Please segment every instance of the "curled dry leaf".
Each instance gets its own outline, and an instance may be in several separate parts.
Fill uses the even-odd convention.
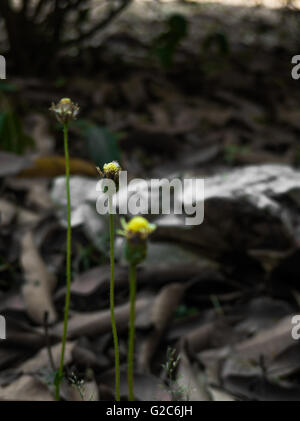
[[[21,264],[23,269],[26,282],[22,291],[27,312],[30,318],[37,324],[43,324],[45,312],[48,312],[48,319],[49,323],[55,322],[57,315],[52,300],[52,293],[57,283],[55,276],[48,271],[44,263],[34,242],[33,236],[32,232],[29,231],[23,236],[22,243]]]
[[[292,322],[291,324],[292,315],[283,318],[275,324],[273,328],[261,330],[258,334],[251,338],[244,341],[236,346],[236,353],[240,355],[245,360],[252,360],[260,358],[262,354],[267,362],[268,361],[272,360],[289,347],[296,343],[291,334]]]
[[[103,311],[84,313],[78,313],[69,320],[68,329],[68,338],[76,338],[83,335],[88,336],[103,334],[111,331],[111,319],[110,310],[103,310]],[[127,329],[129,317],[129,303],[115,307],[115,314],[118,331],[120,333]],[[139,298],[136,303],[136,309],[137,313],[144,310],[152,299],[153,298]],[[60,336],[62,334],[63,326],[62,322],[54,326],[51,332],[52,334]]]
[[[152,308],[151,317],[151,321],[154,329],[152,333],[150,334],[142,345],[139,354],[138,364],[142,370],[149,371],[152,358],[164,332],[173,316],[176,309],[181,300],[185,290],[185,286],[178,283],[173,283],[163,288],[155,299]]]

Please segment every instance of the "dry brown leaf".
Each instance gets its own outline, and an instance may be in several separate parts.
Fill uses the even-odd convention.
[[[273,360],[276,356],[295,343],[295,341],[292,337],[291,333],[292,325],[291,323],[292,315],[282,318],[273,328],[271,328],[262,330],[255,336],[237,345],[235,349],[237,353],[241,355],[243,359],[256,359],[263,355],[268,360]]]
[[[173,264],[172,266],[164,264],[155,265],[155,267],[143,267],[138,272],[138,280],[139,286],[146,286],[150,285],[155,287],[164,285],[175,281],[184,283],[187,280],[192,278],[201,272],[207,271],[208,267],[214,269],[209,261],[198,262],[193,265]],[[87,296],[94,293],[99,290],[103,291],[109,288],[110,276],[110,269],[109,265],[102,265],[102,266],[91,269],[81,274],[73,280],[71,288],[72,294],[75,294]],[[116,264],[115,271],[115,284],[117,288],[126,287],[128,286],[128,277],[127,268]],[[59,289],[55,295],[55,299],[61,298],[65,293],[65,286],[64,288]]]
[[[28,373],[37,372],[45,368],[50,367],[50,364],[48,350],[47,348],[43,348],[33,357],[25,361],[25,362],[18,366],[18,370],[25,374]],[[72,355],[76,342],[66,342],[64,365],[67,365],[71,363],[73,359]],[[59,343],[51,347],[51,353],[53,358],[53,362],[55,367],[59,367],[60,360],[61,354],[61,343]]]
[[[101,310],[103,311],[76,314],[69,320],[68,329],[68,338],[74,338],[85,335],[89,336],[102,334],[111,331],[111,319],[110,310]],[[120,333],[127,329],[129,317],[129,303],[115,307],[115,313],[117,328]],[[141,298],[136,300],[136,309],[137,313],[144,310],[152,298]],[[52,328],[51,333],[58,336],[62,335],[63,327],[63,322],[61,322]]]
[[[27,313],[32,320],[38,324],[43,325],[45,313],[48,312],[48,319],[49,323],[53,323],[57,317],[52,298],[52,294],[57,282],[55,276],[48,271],[39,253],[34,241],[32,232],[29,231],[23,236],[22,243],[21,264],[23,269],[26,282],[22,290]]]
[[[94,268],[81,274],[72,282],[71,291],[76,294],[88,296],[88,295],[92,294],[99,289],[108,291],[110,280],[110,265],[104,265],[99,267]],[[127,269],[123,267],[116,265],[115,270],[115,284],[117,288],[128,284],[128,279]]]
[[[300,364],[300,345],[298,341],[295,341],[296,343],[285,350],[276,357],[271,363],[268,367],[268,376],[273,379],[282,378],[292,375],[299,372]]]
[[[222,361],[226,361],[223,365],[224,370],[223,375],[229,378],[239,375],[242,377],[261,376],[260,361],[262,357],[267,368],[274,362],[277,356],[281,354],[295,343],[291,333],[292,324],[291,323],[291,315],[281,319],[273,328],[264,329],[249,339],[243,341],[233,347],[228,346],[217,349],[211,349],[201,352],[199,355],[201,362],[205,365],[210,381],[217,382],[218,380]]]
[[[210,348],[211,341],[214,334],[216,332],[217,322],[213,321],[214,322],[209,322],[202,325],[198,327],[196,327],[184,336],[184,340],[188,342],[189,349],[194,352],[198,352],[204,349]]]
[[[55,177],[65,175],[65,158],[61,156],[53,156],[51,157],[43,157],[37,158],[34,162],[33,166],[22,171],[19,175],[21,177],[39,177]],[[78,158],[70,158],[70,174],[76,174],[94,177],[97,175],[97,172],[94,164],[83,160]]]
[[[54,401],[54,398],[46,386],[37,379],[29,375],[23,375],[17,379],[17,380],[5,387],[0,387],[0,399],[14,401]]]
[[[200,326],[195,328],[181,338],[188,344],[188,349],[192,352],[198,352],[205,349],[219,347],[225,344],[229,344],[236,340],[237,335],[226,320],[226,319],[221,318],[215,320],[211,322],[206,323]]]
[[[191,363],[185,350],[185,346],[182,346],[180,353],[180,360],[176,378],[177,378],[177,386],[180,390],[183,398],[183,400],[194,401],[210,401],[211,399],[207,387],[207,383],[206,378],[203,371],[200,370],[200,368]]]
[[[79,387],[74,385],[69,382],[63,381],[61,387],[61,395],[65,400],[70,401],[99,401],[99,389],[97,384],[94,379],[90,381],[83,381],[83,383],[79,385]],[[79,388],[80,387],[80,391]]]
[[[160,379],[148,373],[140,373],[134,372],[134,394],[136,399],[140,401],[170,401],[170,395],[166,388]],[[100,392],[103,388],[107,395],[107,393],[104,386],[109,386],[111,390],[114,390],[115,379],[114,370],[110,370],[101,376]],[[121,370],[120,377],[120,391],[121,397],[128,397],[128,388],[127,371]]]

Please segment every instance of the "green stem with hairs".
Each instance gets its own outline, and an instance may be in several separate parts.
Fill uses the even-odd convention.
[[[133,374],[134,352],[135,330],[135,316],[136,310],[135,306],[136,294],[136,265],[130,263],[129,272],[130,299],[130,311],[129,330],[129,334],[128,357],[128,383],[129,397],[129,401],[134,401],[134,394],[133,387],[134,389]]]
[[[64,324],[62,342],[61,356],[59,369],[58,373],[58,377],[56,379],[56,400],[59,401],[60,399],[60,387],[63,376],[63,372],[65,351],[67,337],[68,319],[70,300],[71,278],[71,211],[70,188],[70,183],[69,179],[70,171],[69,162],[68,139],[68,124],[65,122],[63,132],[64,130],[64,141],[65,157],[66,179],[67,208],[67,232],[66,271],[66,293],[64,315]]]
[[[116,323],[115,319],[114,300],[114,237],[115,233],[114,224],[114,216],[112,210],[112,196],[113,195],[109,194],[109,219],[110,241],[110,274],[111,272],[110,279],[110,305],[111,319],[113,338],[114,343],[115,363],[115,388],[116,400],[120,402],[120,383],[119,352],[118,339]]]

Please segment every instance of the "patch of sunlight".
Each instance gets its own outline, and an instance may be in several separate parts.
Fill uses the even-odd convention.
[[[241,6],[248,7],[263,6],[269,8],[279,8],[285,6],[297,8],[300,7],[300,0],[185,0],[185,2],[190,3],[199,3],[205,4],[212,3],[219,4],[227,6]],[[172,2],[176,2],[173,0],[159,0],[159,2],[163,3]],[[136,0],[140,2],[146,2],[150,0]]]

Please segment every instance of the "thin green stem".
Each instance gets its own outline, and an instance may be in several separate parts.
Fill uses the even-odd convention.
[[[112,197],[113,196],[109,195],[109,219],[110,241],[110,267],[111,271],[110,282],[110,305],[111,319],[113,338],[114,343],[115,363],[115,388],[116,400],[120,402],[120,379],[119,356],[119,351],[117,331],[116,323],[115,319],[114,300],[114,237],[115,233],[114,224],[114,216],[112,212]]]
[[[64,141],[65,157],[66,179],[67,208],[67,244],[66,267],[66,284],[67,286],[65,302],[64,319],[64,323],[61,354],[60,364],[57,381],[56,382],[56,400],[59,401],[60,399],[60,387],[63,376],[63,372],[65,349],[67,336],[68,320],[70,301],[71,277],[71,211],[70,188],[69,176],[70,174],[69,162],[68,139],[68,125],[64,123]]]
[[[135,316],[136,310],[135,306],[136,294],[136,265],[130,263],[129,272],[130,299],[130,310],[129,331],[129,335],[128,358],[128,383],[129,397],[129,401],[134,401],[134,393],[133,389],[134,385],[133,378],[134,351],[135,331]]]

